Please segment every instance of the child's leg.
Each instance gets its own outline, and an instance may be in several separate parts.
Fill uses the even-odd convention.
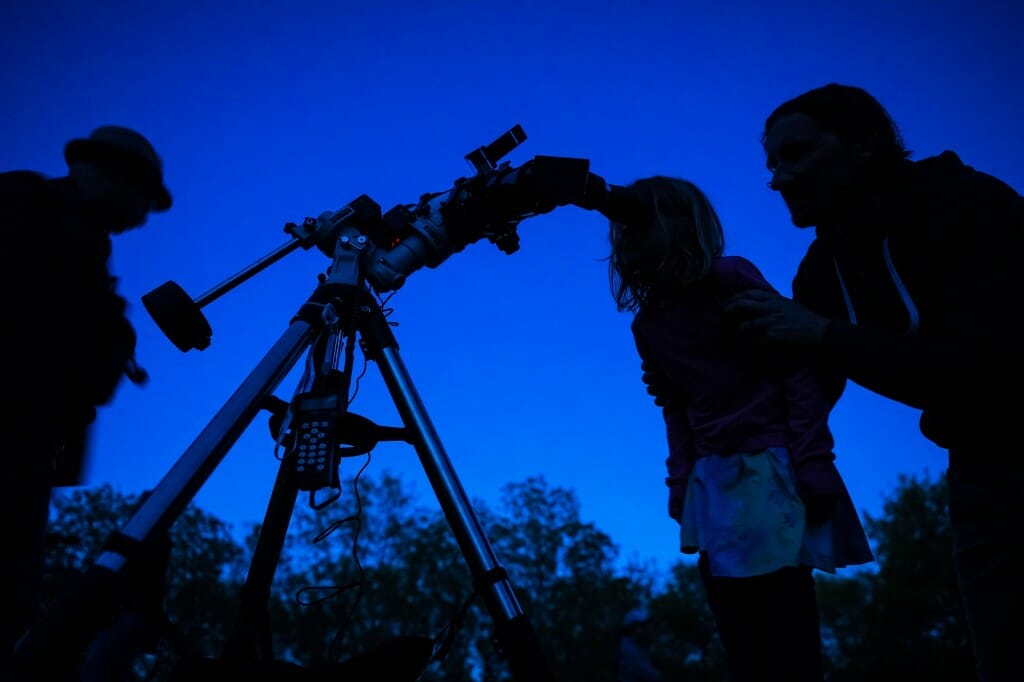
[[[813,579],[809,568],[786,568],[766,575],[744,578],[711,576],[706,558],[702,555],[698,564],[710,607],[715,618],[717,629],[726,651],[730,677],[733,682],[784,680],[788,682],[819,682],[823,679],[819,623]]]
[[[758,610],[752,602],[758,597],[752,578],[719,577],[711,576],[706,555],[702,551],[698,564],[708,603],[714,617],[717,631],[725,649],[730,682],[755,682],[763,679],[759,639],[759,619],[755,617]]]
[[[770,674],[762,679],[783,679],[795,682],[821,682],[823,678],[820,627],[815,587],[811,569],[807,567],[789,567],[757,578],[762,617],[760,622],[761,632],[760,637],[763,665]]]

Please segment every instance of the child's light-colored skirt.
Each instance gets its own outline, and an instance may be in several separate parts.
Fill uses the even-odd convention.
[[[797,492],[796,481],[786,448],[775,447],[758,452],[708,456],[698,459],[689,478],[681,520],[681,550],[685,553],[706,552],[711,573],[716,576],[745,577],[769,573],[788,566],[807,565],[833,574],[837,568],[872,562],[873,556],[858,515],[844,487],[834,513],[825,523],[812,527],[806,526],[804,506]]]

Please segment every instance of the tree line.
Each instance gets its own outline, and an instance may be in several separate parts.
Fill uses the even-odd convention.
[[[497,682],[513,678],[494,646],[491,616],[473,589],[470,572],[441,512],[418,504],[402,479],[386,474],[345,480],[340,499],[323,510],[297,504],[266,605],[274,659],[317,670],[404,637],[432,640],[434,657],[418,679],[426,681]],[[655,622],[645,643],[665,680],[725,680],[724,658],[694,561],[681,559],[663,576],[644,563],[618,563],[619,548],[610,536],[580,516],[580,503],[572,490],[551,486],[540,476],[506,485],[495,508],[475,501],[474,508],[531,622],[558,682],[614,682],[616,645],[625,613],[639,605],[646,607]],[[894,677],[962,682],[975,677],[954,578],[944,478],[901,476],[877,517],[865,514],[864,522],[878,563],[840,576],[816,572],[828,680],[835,682]],[[137,661],[134,674],[137,680],[170,680],[182,660],[219,658],[240,617],[238,604],[260,528],[253,524],[243,542],[235,538],[229,525],[191,504],[169,530],[169,553],[159,599],[167,628]],[[109,536],[121,528],[141,498],[103,486],[67,490],[56,496],[48,554],[46,604],[92,563]]]

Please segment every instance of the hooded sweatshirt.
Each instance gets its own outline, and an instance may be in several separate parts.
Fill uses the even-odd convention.
[[[822,348],[823,359],[840,373],[867,389],[922,411],[920,425],[923,434],[942,448],[959,448],[971,443],[1003,444],[1021,417],[1016,396],[1024,376],[1024,199],[1006,183],[963,164],[956,154],[950,151],[918,161],[903,161],[884,185],[884,218],[851,236],[819,227],[793,281],[793,298],[831,319]]]

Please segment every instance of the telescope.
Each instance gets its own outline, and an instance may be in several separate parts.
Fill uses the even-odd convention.
[[[456,179],[448,191],[423,194],[415,204],[401,204],[382,214],[380,205],[364,193],[337,210],[306,218],[300,223],[288,222],[283,229],[292,238],[263,258],[194,300],[175,282],[169,281],[142,297],[143,305],[165,335],[182,351],[208,348],[213,331],[199,309],[296,249],[317,248],[330,258],[342,257],[358,266],[358,274],[379,294],[400,289],[410,274],[424,267],[435,268],[468,245],[486,238],[502,252],[510,255],[519,249],[518,225],[525,219],[547,213],[565,204],[586,205],[605,190],[604,182],[589,172],[589,160],[569,157],[537,156],[516,168],[501,159],[527,137],[519,124],[489,144],[470,152],[465,157],[477,173]]]
[[[208,348],[213,333],[200,308],[296,249],[315,247],[332,260],[308,299],[298,309],[282,335],[120,529],[110,537],[76,589],[67,590],[18,644],[14,659],[18,679],[52,679],[55,668],[95,638],[103,622],[111,622],[123,600],[120,593],[137,589],[134,577],[161,535],[167,532],[260,410],[270,410],[272,436],[285,450],[254,552],[237,618],[221,659],[185,662],[174,679],[197,681],[197,666],[219,680],[274,663],[267,602],[298,492],[308,490],[312,507],[317,492],[340,489],[339,465],[342,458],[369,453],[379,441],[402,441],[413,445],[472,577],[472,597],[481,597],[494,622],[494,644],[518,682],[549,682],[553,679],[535,632],[487,538],[398,351],[398,344],[382,309],[381,294],[399,289],[416,270],[436,267],[471,243],[486,239],[507,255],[519,250],[518,226],[522,221],[568,204],[598,210],[613,220],[644,220],[650,214],[627,193],[590,172],[588,159],[540,155],[515,168],[502,158],[526,138],[518,124],[494,141],[465,155],[476,173],[457,179],[447,191],[424,194],[415,202],[385,211],[363,194],[338,209],[284,225],[290,241],[194,300],[171,280],[143,296],[143,304],[164,334],[183,352]],[[403,423],[401,427],[383,427],[349,411],[353,356],[356,347],[377,365]],[[382,658],[420,670],[446,652],[444,642],[425,640],[414,661],[405,653]],[[365,677],[353,673],[360,665],[358,655],[331,670],[333,680],[407,679],[380,669]],[[306,371],[290,402],[271,394],[307,350]]]

